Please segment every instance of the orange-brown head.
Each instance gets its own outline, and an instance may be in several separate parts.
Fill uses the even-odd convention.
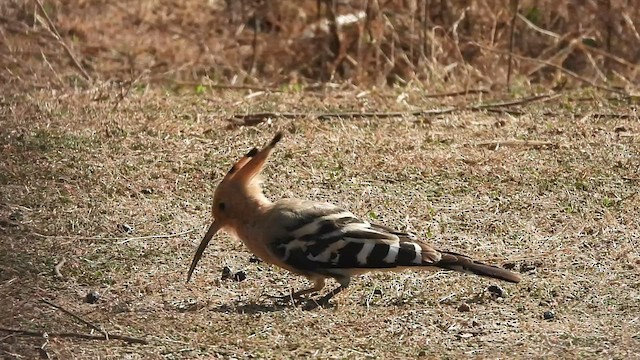
[[[189,281],[196,266],[209,242],[218,231],[223,229],[232,230],[238,226],[238,222],[245,218],[262,205],[271,203],[262,193],[259,176],[265,164],[268,157],[275,146],[282,138],[282,132],[278,132],[268,144],[260,150],[254,148],[232,166],[216,189],[214,194],[212,212],[214,219],[198,248],[192,261],[188,274],[187,282]]]

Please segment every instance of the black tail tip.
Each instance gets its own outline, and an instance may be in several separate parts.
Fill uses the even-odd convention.
[[[274,147],[279,141],[281,141],[283,134],[280,130],[274,137],[270,143],[270,147]]]

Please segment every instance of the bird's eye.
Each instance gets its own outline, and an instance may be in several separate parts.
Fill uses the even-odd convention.
[[[224,211],[226,207],[225,203],[224,202],[220,202],[218,205],[219,210]]]

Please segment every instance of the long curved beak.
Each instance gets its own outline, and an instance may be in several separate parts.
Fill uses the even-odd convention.
[[[210,225],[208,230],[200,244],[195,254],[193,259],[188,273],[187,282],[189,282],[193,272],[205,249],[212,238],[220,229],[220,225],[215,221]]]

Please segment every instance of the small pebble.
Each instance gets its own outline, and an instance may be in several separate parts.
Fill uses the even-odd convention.
[[[374,288],[373,294],[375,295],[379,295],[379,296],[383,295],[383,291],[380,289],[376,288],[375,290]]]
[[[464,303],[463,303],[461,304],[460,304],[457,310],[460,312],[469,312],[470,310],[470,306],[468,304]]]
[[[153,194],[153,189],[149,188],[145,188],[141,190],[141,193],[147,195]]]
[[[496,127],[503,127],[507,124],[506,123],[504,120],[500,120],[494,123],[495,128]]]
[[[508,270],[513,270],[516,266],[516,264],[511,262],[509,263],[507,263],[503,264],[503,268],[507,269]]]
[[[492,285],[488,287],[487,288],[486,290],[493,295],[497,297],[504,297],[505,295],[505,291],[500,286],[496,285]]]
[[[519,271],[522,273],[533,271],[537,269],[537,267],[539,267],[543,265],[544,264],[540,261],[535,261],[531,262],[525,262],[521,264],[520,263],[520,267]]]
[[[555,313],[553,311],[549,310],[543,313],[543,318],[546,320],[551,320],[555,318]]]
[[[246,272],[243,271],[239,271],[235,273],[233,277],[234,280],[240,282],[246,280],[247,277]]]
[[[256,256],[252,256],[249,258],[249,262],[252,263],[261,263],[262,261],[261,259]]]
[[[224,266],[222,270],[221,279],[223,280],[228,279],[230,278],[232,274],[232,270],[230,267],[226,266]]]
[[[89,303],[90,304],[94,304],[99,300],[100,296],[100,295],[97,291],[93,290],[86,294],[85,298],[85,302]]]
[[[118,230],[124,233],[130,234],[134,232],[134,228],[131,226],[127,224],[118,224],[117,226]]]

